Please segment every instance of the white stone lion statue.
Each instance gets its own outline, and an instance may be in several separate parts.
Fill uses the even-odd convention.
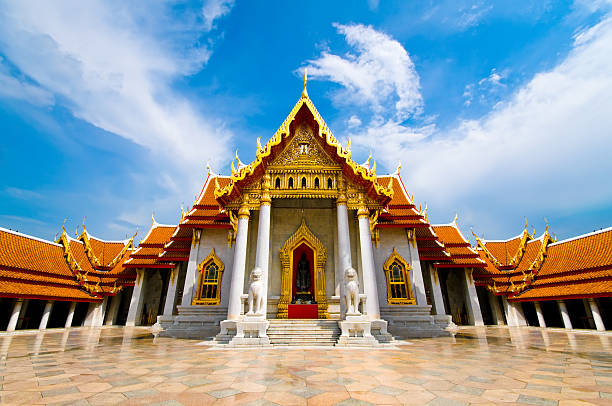
[[[248,295],[248,309],[247,316],[256,315],[261,315],[263,310],[263,306],[264,288],[262,279],[263,273],[261,268],[256,267],[251,271],[250,278],[251,282],[250,283]]]
[[[346,309],[347,314],[352,315],[356,315],[360,314],[358,309],[359,303],[359,286],[358,282],[357,273],[355,269],[350,267],[345,270],[345,287],[344,298]]]

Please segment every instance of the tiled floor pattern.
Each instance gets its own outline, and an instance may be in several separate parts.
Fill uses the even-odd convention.
[[[535,329],[465,328],[454,338],[416,339],[401,341],[396,349],[312,349],[214,350],[205,342],[152,337],[143,328],[129,329],[116,328],[48,331],[43,334],[0,336],[0,404],[147,405],[345,405],[396,404],[445,406],[474,404],[573,405],[612,405],[612,335],[570,333]]]

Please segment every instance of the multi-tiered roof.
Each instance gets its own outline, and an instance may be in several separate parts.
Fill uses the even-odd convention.
[[[477,238],[477,250],[486,266],[473,274],[477,285],[485,286],[495,294],[507,296],[509,300],[542,300],[612,296],[612,227],[566,240],[557,242],[548,234],[548,228],[538,239],[528,233],[526,226],[523,233],[511,239],[502,241],[489,241]]]
[[[91,301],[102,300],[103,296],[114,295],[125,286],[133,285],[135,276],[133,271],[124,268],[124,262],[129,258],[133,245],[133,237],[122,241],[106,241],[90,236],[83,225],[83,231],[77,239],[69,237],[64,228],[58,240],[54,242],[41,239],[5,229],[0,228],[0,296],[60,300]]]

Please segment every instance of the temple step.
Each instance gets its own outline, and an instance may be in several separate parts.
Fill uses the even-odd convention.
[[[336,343],[340,334],[340,330],[336,320],[302,319],[271,319],[267,333],[271,344],[278,346],[334,346]]]

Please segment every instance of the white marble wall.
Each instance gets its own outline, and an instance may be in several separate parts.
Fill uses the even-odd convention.
[[[227,307],[228,303],[229,289],[231,282],[231,276],[233,268],[233,246],[231,249],[227,242],[228,231],[225,229],[221,230],[211,229],[203,229],[199,244],[195,247],[191,247],[191,255],[195,254],[196,259],[195,264],[196,268],[211,252],[213,247],[217,256],[222,262],[224,266],[224,270],[221,283],[221,296],[220,307]],[[192,300],[197,288],[198,277],[199,277],[197,269],[192,273],[188,268],[185,280],[183,300],[181,306],[190,306]]]
[[[382,266],[392,253],[394,248],[403,259],[410,265],[412,261],[411,254],[408,240],[405,229],[397,228],[380,229],[380,240],[377,248],[374,248],[374,255],[376,278],[378,290],[379,302],[381,307],[386,306],[388,302],[387,293],[387,285],[386,276]],[[416,295],[416,291],[414,283],[415,279],[415,269],[411,265],[410,275],[411,287],[414,295]]]

